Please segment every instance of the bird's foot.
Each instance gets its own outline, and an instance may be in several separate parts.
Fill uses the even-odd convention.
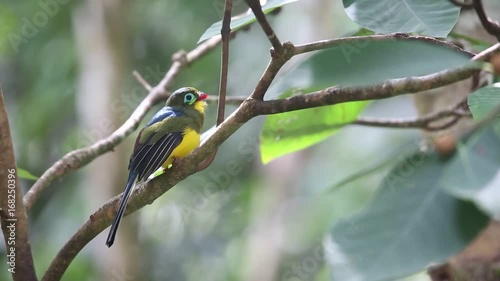
[[[165,172],[165,168],[161,167],[159,168],[152,174],[148,177],[148,180],[152,179],[163,174]]]

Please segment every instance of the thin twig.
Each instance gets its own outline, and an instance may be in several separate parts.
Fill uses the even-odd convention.
[[[388,120],[365,118],[359,118],[355,121],[344,124],[345,125],[359,125],[375,127],[392,128],[404,128],[421,129],[429,131],[436,131],[444,129],[452,125],[453,124],[449,122],[454,122],[459,119],[456,115],[452,115],[452,121],[446,122],[445,124],[437,126],[433,126],[429,125],[427,121],[418,118],[412,119],[392,119]],[[435,120],[440,120],[443,118],[439,118]]]
[[[294,55],[296,55],[329,48],[337,46],[343,44],[352,44],[354,45],[368,42],[385,41],[392,39],[396,40],[422,42],[426,42],[451,49],[455,51],[461,52],[469,55],[472,57],[474,53],[465,50],[452,43],[446,41],[438,40],[432,37],[418,35],[414,36],[406,33],[391,33],[393,34],[381,35],[358,36],[338,38],[327,40],[322,40],[310,43],[300,45],[296,45],[294,49]]]
[[[227,86],[228,75],[229,53],[229,43],[231,30],[230,26],[231,20],[232,0],[225,0],[225,4],[221,32],[222,39],[221,62],[221,70],[219,90],[218,111],[216,124],[219,125],[222,123],[225,117],[225,105]]]
[[[247,97],[239,96],[230,96],[225,98],[225,104],[228,105],[240,105],[246,98]],[[148,90],[148,86],[151,90],[153,89],[147,82],[139,72],[135,71],[134,70],[133,74],[137,81],[147,90]],[[205,100],[210,104],[217,104],[219,100],[219,98],[220,97],[211,95]],[[161,95],[162,100],[163,99],[167,99],[170,95],[171,93],[167,91]]]
[[[225,100],[226,105],[240,105],[246,98],[247,97],[241,96],[227,96],[225,99]],[[216,96],[210,96],[206,99],[207,103],[218,103],[219,98]]]
[[[280,99],[265,101],[252,100],[253,105],[260,115],[276,114],[290,111],[336,104],[351,101],[371,100],[388,98],[404,94],[415,93],[447,85],[468,78],[479,70],[464,67],[459,69],[447,70],[433,74],[417,77],[411,77],[396,79],[391,79],[379,84],[360,87],[345,87],[335,86],[303,95],[297,95],[284,99]]]
[[[97,142],[87,147],[72,151],[67,154],[47,169],[24,196],[24,204],[28,212],[46,187],[53,181],[62,177],[70,172],[74,171],[87,164],[100,155],[110,151],[121,142],[137,128],[146,114],[161,98],[166,93],[166,89],[170,86],[176,76],[182,68],[201,57],[218,45],[221,39],[219,35],[204,42],[188,53],[182,52],[177,53],[169,70],[159,84],[151,90],[145,98],[138,106],[124,124],[108,137]]]
[[[261,5],[259,0],[245,0],[250,8],[254,14],[256,18],[273,47],[275,52],[279,54],[283,53],[283,47],[281,43],[276,34],[270,25],[264,13],[263,13]]]
[[[4,216],[0,216],[0,221],[4,239],[7,258],[7,271],[11,272],[14,281],[35,281],[37,280],[29,238],[28,231],[29,226],[26,211],[23,204],[22,193],[18,174],[17,173],[16,164],[7,113],[2,90],[0,88],[0,151],[2,151],[2,157],[0,157],[0,207]]]
[[[487,16],[485,11],[481,0],[472,0],[472,4],[483,26],[488,33],[496,37],[499,42],[500,40],[500,23],[492,19]]]
[[[152,91],[153,88],[138,71],[134,70],[132,74],[136,79],[148,92]]]
[[[228,105],[240,105],[246,98],[247,97],[241,96],[230,96],[225,98],[225,104]],[[139,72],[135,71],[134,70],[133,74],[138,82],[147,90],[148,85],[151,89],[153,88],[146,83],[141,82],[145,81],[143,77]],[[206,100],[207,103],[212,104],[217,104],[219,100],[219,97],[217,96],[210,95]],[[167,99],[170,95],[171,93],[167,91],[162,95],[162,99]]]
[[[227,90],[228,70],[229,60],[229,45],[231,30],[230,26],[231,20],[232,4],[232,0],[225,0],[225,3],[221,31],[222,42],[221,57],[221,67],[220,80],[218,102],[218,107],[216,125],[220,125],[224,120],[225,116],[226,94]],[[198,170],[201,171],[207,168],[214,160],[218,150],[214,150],[212,154],[198,165]]]

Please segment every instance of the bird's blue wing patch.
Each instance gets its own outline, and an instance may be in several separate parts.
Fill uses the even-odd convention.
[[[165,106],[153,116],[146,126],[148,126],[158,122],[165,119],[169,117],[178,117],[183,115],[184,114],[180,111],[168,106]]]

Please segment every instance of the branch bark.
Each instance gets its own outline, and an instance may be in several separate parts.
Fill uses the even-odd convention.
[[[34,281],[38,280],[36,276],[29,238],[28,221],[26,211],[23,204],[21,188],[19,178],[17,174],[16,164],[10,131],[7,113],[2,90],[0,88],[0,151],[2,151],[2,157],[0,157],[0,220],[5,243],[7,258],[7,269],[12,275],[14,281]]]
[[[221,68],[219,85],[218,106],[216,124],[217,126],[221,124],[224,120],[225,116],[226,96],[227,90],[228,72],[229,64],[229,43],[231,31],[230,25],[231,21],[232,5],[232,0],[225,0],[224,10],[222,22],[221,33],[222,46],[221,53]],[[201,162],[198,166],[198,170],[201,171],[207,168],[213,161],[217,153],[216,149],[208,158]]]
[[[264,13],[263,13],[261,5],[259,0],[246,0],[248,5],[254,14],[257,20],[261,26],[268,39],[273,47],[274,51],[280,54],[284,52],[283,47],[281,43],[276,34],[270,25]]]

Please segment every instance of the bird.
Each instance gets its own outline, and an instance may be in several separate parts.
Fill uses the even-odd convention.
[[[168,169],[175,159],[185,157],[200,144],[200,132],[203,125],[206,105],[205,99],[209,96],[208,95],[192,87],[183,87],[173,92],[166,102],[165,106],[158,111],[140,132],[136,139],[133,151],[130,158],[128,167],[129,173],[128,179],[117,211],[105,244],[109,247],[113,245],[120,222],[123,218],[128,200],[132,192],[135,181],[140,182],[145,180],[159,168]]]

